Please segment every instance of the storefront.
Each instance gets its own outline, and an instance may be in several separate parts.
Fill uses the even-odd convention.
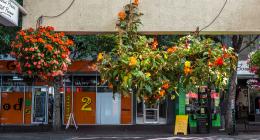
[[[161,125],[172,124],[174,111],[172,101],[165,100],[165,101],[155,106],[147,106],[141,101],[137,101],[134,94],[127,96],[123,96],[119,94],[113,94],[112,90],[108,87],[107,83],[101,83],[101,80],[96,68],[95,64],[89,62],[83,61],[79,61],[74,63],[70,66],[68,74],[64,77],[63,120],[63,124],[66,125],[70,119],[71,113],[74,117],[75,121],[77,125],[142,125],[140,124],[149,125]]]
[[[1,105],[0,112],[0,125],[30,125],[47,124],[52,121],[52,107],[51,103],[52,103],[53,92],[53,88],[47,86],[45,83],[41,82],[34,83],[35,86],[28,85],[26,81],[23,77],[19,77],[15,72],[15,68],[13,62],[14,61],[8,61],[2,60],[0,63],[1,70],[0,79],[0,107]]]
[[[143,124],[167,124],[167,100],[155,106],[147,106],[142,102],[138,102],[134,99],[134,95],[126,96],[122,96],[119,94],[113,94],[112,90],[106,84],[102,84],[99,82],[100,80],[98,73],[90,73],[86,74],[80,74],[67,75],[65,79],[64,95],[63,114],[63,121],[64,125],[66,125],[70,117],[71,112],[73,114],[77,125],[120,125]]]
[[[122,96],[119,94],[114,94],[107,84],[101,84],[100,76],[96,70],[96,66],[94,63],[86,61],[75,61],[68,69],[68,73],[63,77],[64,84],[61,90],[61,94],[63,98],[62,107],[62,114],[63,124],[66,125],[72,113],[73,116],[77,125],[165,125],[169,124],[172,125],[175,114],[174,104],[172,100],[168,99],[154,106],[147,106],[144,102],[136,100],[134,94],[127,96]],[[24,78],[17,75],[12,61],[1,60],[0,63],[0,96],[1,100],[0,121],[0,125],[26,125],[51,124],[53,115],[53,99],[54,89],[43,82],[39,82],[32,84],[35,86],[28,85]]]

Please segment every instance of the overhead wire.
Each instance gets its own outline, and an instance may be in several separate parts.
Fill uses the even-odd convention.
[[[36,24],[36,28],[37,28],[42,24],[43,18],[56,18],[62,15],[68,11],[72,6],[75,2],[77,0],[72,0],[72,1],[67,8],[60,13],[56,15],[52,16],[48,16],[42,15],[38,18]]]
[[[224,4],[223,5],[218,13],[212,21],[207,25],[200,29],[199,28],[198,26],[195,32],[196,34],[200,34],[198,33],[206,29],[212,25],[219,17],[222,13],[227,4],[228,0],[225,0]]]

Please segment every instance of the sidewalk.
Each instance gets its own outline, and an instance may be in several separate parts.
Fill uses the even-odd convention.
[[[147,126],[141,125],[137,125],[131,126],[127,125],[123,126],[79,126],[79,129],[76,131],[72,125],[68,130],[55,131],[44,129],[46,132],[32,129],[31,131],[23,132],[23,130],[17,131],[0,131],[0,140],[103,140],[101,139],[107,140],[111,139],[112,140],[143,140],[191,140],[246,140],[250,139],[253,140],[260,140],[260,127],[249,128],[252,130],[246,133],[243,128],[243,124],[237,125],[238,135],[234,136],[230,136],[225,132],[213,131],[209,134],[190,134],[187,136],[173,136],[172,126],[158,125],[159,126],[150,125],[152,126],[146,125]]]

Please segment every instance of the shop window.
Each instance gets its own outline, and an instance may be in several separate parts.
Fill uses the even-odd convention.
[[[2,76],[2,87],[1,91],[4,92],[24,92],[24,88],[25,84],[22,80],[23,80],[22,78],[15,76]]]
[[[96,86],[96,76],[74,76],[73,86]]]
[[[167,120],[167,101],[165,100],[161,102],[153,105],[147,105],[142,101],[143,102],[138,102],[137,105],[136,122],[138,124],[166,124]]]
[[[96,92],[96,87],[74,87],[73,90],[74,88],[74,93],[83,92]]]
[[[102,81],[100,77],[97,77],[97,82],[98,80],[97,85],[97,92],[113,92],[111,88],[108,87],[108,82],[104,81]]]

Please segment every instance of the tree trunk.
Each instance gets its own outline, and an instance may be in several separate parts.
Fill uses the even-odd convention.
[[[54,100],[53,115],[53,130],[56,131],[61,130],[61,95],[58,90],[58,86],[54,86]]]
[[[226,112],[225,121],[226,119],[225,125],[226,123],[226,131],[230,134],[234,134],[235,132],[236,123],[235,120],[235,108],[236,90],[237,72],[237,66],[232,72],[231,78],[229,83],[228,92],[228,97],[226,105],[227,105],[226,110],[227,108]],[[232,45],[236,54],[238,54],[243,42],[243,37],[239,35],[233,35],[232,38]],[[238,63],[238,59],[236,62],[236,67]]]
[[[233,71],[229,85],[230,85],[228,91],[228,97],[227,102],[229,103],[226,103],[227,107],[226,106],[226,110],[227,108],[226,113],[225,119],[226,123],[225,121],[226,127],[226,131],[231,134],[234,134],[235,132],[235,104],[236,88],[237,72],[238,71]]]

